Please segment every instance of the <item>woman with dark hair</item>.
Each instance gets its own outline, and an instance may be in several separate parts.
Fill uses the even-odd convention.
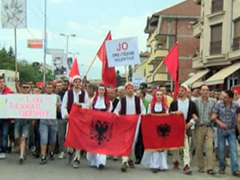
[[[111,112],[112,106],[112,104],[110,100],[109,99],[107,90],[105,86],[103,85],[99,85],[98,89],[96,92],[96,94],[93,99],[90,103],[90,109],[93,109],[99,111]],[[90,166],[96,167],[101,170],[102,169],[105,167],[106,163],[106,155],[100,154],[96,154],[87,152],[87,158],[90,163]]]
[[[158,151],[147,151],[145,150],[142,161],[142,165],[146,167],[147,168],[151,168],[152,172],[156,173],[161,170],[166,170],[168,169],[167,160],[167,151],[162,150]],[[154,95],[152,100],[150,104],[149,103],[148,114],[163,114],[168,113],[168,106],[166,102],[163,93],[159,90],[161,89],[156,89],[153,94]]]

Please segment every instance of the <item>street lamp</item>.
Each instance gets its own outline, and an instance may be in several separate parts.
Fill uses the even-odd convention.
[[[79,52],[73,52],[75,53],[72,52],[67,53],[70,54],[74,57],[77,55],[81,55],[80,54]]]
[[[68,58],[68,47],[69,41],[69,37],[76,37],[76,34],[68,34],[60,33],[60,36],[65,36],[67,38],[66,45],[66,55]]]

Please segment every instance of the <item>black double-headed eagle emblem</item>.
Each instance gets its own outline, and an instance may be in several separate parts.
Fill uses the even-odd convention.
[[[108,142],[112,137],[112,130],[113,124],[108,122],[103,122],[103,124],[100,120],[94,121],[92,119],[90,130],[90,138],[96,140],[98,143],[98,145],[101,145],[104,140]]]
[[[158,125],[157,127],[157,131],[158,135],[164,138],[168,136],[169,136],[170,132],[171,132],[171,128],[170,125],[169,125],[165,123],[165,124]]]

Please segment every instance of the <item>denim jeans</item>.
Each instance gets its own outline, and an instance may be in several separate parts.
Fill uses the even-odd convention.
[[[22,138],[22,137],[26,139],[28,139],[30,134],[31,125],[29,120],[15,120],[15,127],[14,131],[15,139]]]
[[[8,133],[10,124],[11,123],[6,120],[1,119],[0,121],[0,125],[1,141],[1,153],[6,153],[8,146]]]
[[[226,166],[225,155],[226,139],[229,145],[230,152],[231,168],[232,172],[239,170],[238,161],[237,149],[236,134],[234,133],[224,135],[224,134],[218,132],[218,140],[219,158],[219,167],[221,170],[225,170]]]
[[[58,138],[59,148],[59,152],[64,152],[64,144],[66,132],[67,122],[66,120],[60,119],[62,120],[58,120]]]
[[[45,145],[49,143],[51,144],[55,144],[57,139],[57,135],[58,125],[53,125],[47,124],[40,122],[39,129],[40,137],[40,141],[41,145]]]

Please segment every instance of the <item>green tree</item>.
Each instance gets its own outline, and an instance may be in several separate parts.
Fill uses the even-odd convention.
[[[15,59],[14,57],[10,55],[10,51],[6,51],[6,50],[4,47],[1,51],[0,49],[0,69],[15,70]]]
[[[10,47],[8,51],[8,55],[12,57],[15,57],[15,55],[14,51],[12,47]]]
[[[43,77],[43,73],[40,66],[40,63],[36,62],[30,63],[28,61],[24,60],[19,60],[17,61],[18,65],[18,70],[20,78],[19,79],[23,81],[31,81],[34,83],[39,82],[37,81],[42,81]],[[0,69],[3,69],[15,71],[15,61],[14,52],[11,46],[7,52],[5,48],[4,47],[1,51],[0,49]],[[47,71],[46,76],[46,80],[49,81],[54,80],[54,76],[53,76],[51,71]]]

